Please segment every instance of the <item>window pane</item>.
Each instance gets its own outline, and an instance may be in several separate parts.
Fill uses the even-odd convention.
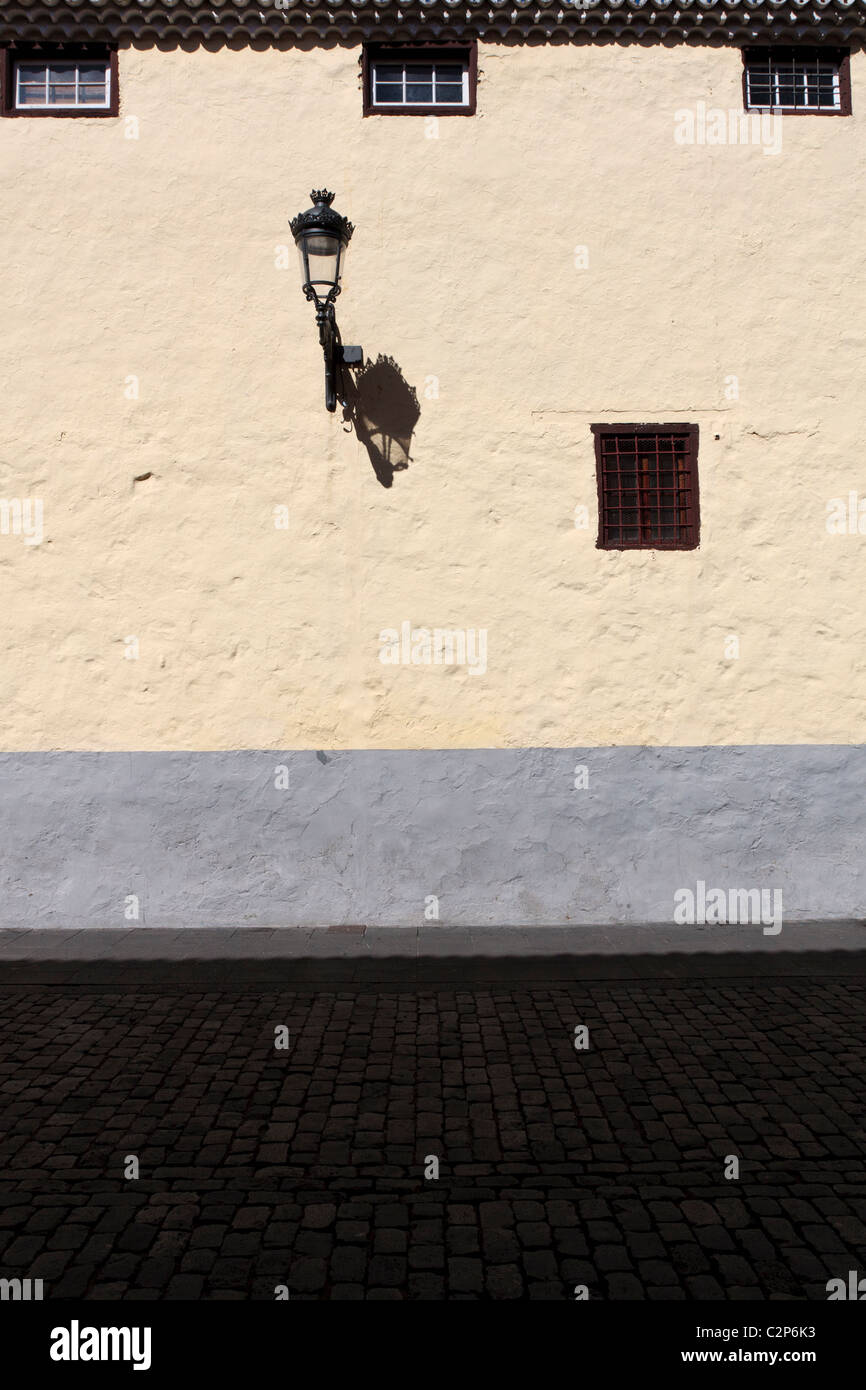
[[[50,83],[48,95],[49,103],[75,103],[75,84],[74,83]]]
[[[44,64],[16,64],[16,105],[21,107],[31,105],[45,105],[46,89],[47,69]]]
[[[406,65],[406,99],[409,104],[432,104],[433,98],[433,65],[416,63]]]
[[[809,81],[810,96],[809,98],[810,104],[824,106],[837,106],[837,85],[833,74],[815,74]]]
[[[58,81],[67,83],[71,81],[74,85],[74,78],[77,64],[68,62],[54,62],[50,64],[49,75],[50,82]]]
[[[394,82],[402,84],[403,64],[376,64],[374,70],[374,74],[377,81]]]
[[[772,91],[770,77],[761,75],[752,77],[749,82],[749,99],[751,105],[768,107],[772,105]]]
[[[85,63],[79,66],[79,82],[83,84],[100,84],[104,85],[106,77],[106,67],[104,63],[95,64]]]
[[[403,99],[403,93],[402,84],[381,83],[377,83],[375,89],[374,96],[374,100],[381,103],[402,103]]]
[[[436,64],[436,74],[437,82],[457,83],[462,85],[462,74],[463,70],[461,65],[441,64]]]
[[[458,84],[442,83],[437,80],[436,87],[436,101],[442,103],[461,103],[463,100],[463,91],[462,82]]]
[[[79,101],[83,104],[104,104],[106,100],[106,90],[104,84],[97,85],[83,85],[79,86]]]

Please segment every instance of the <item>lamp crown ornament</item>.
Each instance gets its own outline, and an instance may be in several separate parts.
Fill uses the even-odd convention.
[[[327,190],[312,190],[310,196],[313,206],[290,220],[291,230],[294,238],[304,231],[310,229],[333,232],[341,238],[346,245],[350,239],[355,228],[350,221],[331,208],[335,195]]]

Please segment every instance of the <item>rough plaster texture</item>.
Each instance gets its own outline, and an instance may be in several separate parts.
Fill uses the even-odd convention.
[[[123,926],[127,895],[140,897],[142,924],[156,927],[363,924],[418,925],[429,894],[438,896],[442,926],[671,922],[675,889],[704,880],[709,888],[781,888],[786,920],[863,918],[866,902],[860,866],[864,836],[862,789],[866,775],[866,747],[769,747],[310,752],[7,754],[0,757],[2,872],[0,926]],[[587,768],[588,787],[574,789],[577,766]],[[288,767],[288,789],[275,788],[278,767]]]
[[[119,926],[130,893],[150,926],[412,924],[436,893],[443,925],[669,922],[677,886],[781,887],[788,919],[861,917],[864,649],[863,536],[827,533],[827,502],[862,488],[866,176],[865,55],[852,55],[853,117],[785,120],[780,154],[754,146],[677,145],[677,112],[701,103],[739,112],[742,62],[735,48],[481,45],[478,115],[471,119],[362,118],[357,45],[287,51],[121,51],[119,120],[0,120],[0,158],[15,196],[0,229],[5,281],[0,498],[43,501],[42,544],[0,533],[4,631],[0,684],[2,771],[2,925]],[[421,405],[406,468],[383,488],[355,430],[323,409],[322,365],[311,310],[300,295],[287,221],[324,184],[356,224],[339,318],[345,340],[394,361]],[[593,421],[695,421],[700,427],[701,548],[693,553],[598,552]],[[380,663],[378,634],[402,624],[487,630],[487,671]],[[394,389],[367,403],[372,436],[395,432],[405,408]],[[274,788],[276,764],[290,767],[289,790]],[[589,788],[574,789],[575,764],[588,765]]]
[[[45,540],[0,534],[4,659],[0,665],[1,746],[8,750],[571,747],[574,744],[858,744],[863,739],[863,537],[828,535],[827,500],[864,487],[862,363],[866,354],[866,56],[852,55],[854,116],[786,121],[778,156],[756,146],[677,145],[676,112],[701,102],[739,112],[742,60],[735,48],[481,45],[478,116],[440,120],[362,116],[357,45],[304,51],[121,51],[119,120],[0,120],[0,157],[10,189],[1,230],[5,352],[1,364],[0,497],[44,499]],[[233,795],[232,767],[209,773],[208,829],[186,831],[199,790],[192,760],[156,764],[127,806],[119,790],[124,761],[57,764],[66,794],[26,781],[25,826],[42,794],[57,835],[61,806],[81,813],[45,863],[71,856],[67,896],[33,892],[82,916],[104,915],[116,884],[89,876],[107,805],[121,813],[115,859],[161,841],[151,912],[179,914],[181,866],[202,880],[202,910],[228,912],[234,872],[243,864],[254,887],[249,920],[361,912],[341,819],[351,803],[376,831],[364,863],[387,871],[375,903],[383,921],[417,910],[419,884],[442,881],[473,920],[560,918],[576,896],[591,914],[655,910],[656,893],[606,826],[580,868],[569,857],[570,822],[546,814],[540,826],[560,826],[551,844],[506,794],[501,822],[516,847],[510,873],[485,837],[464,850],[446,836],[437,866],[418,868],[390,818],[389,761],[331,765],[355,796],[292,831],[290,809],[274,809],[274,850],[256,852]],[[387,490],[376,481],[366,449],[323,407],[323,372],[310,306],[300,294],[287,220],[328,184],[356,225],[339,319],[345,340],[392,358],[419,393],[410,464]],[[700,428],[701,546],[695,553],[602,553],[597,550],[593,421],[693,420]],[[385,666],[378,659],[378,632],[403,622],[488,630],[488,670]],[[768,813],[760,784],[745,842],[732,807],[681,831],[694,846],[727,828],[730,853],[783,854],[792,875],[795,849],[769,834],[770,851],[759,842]],[[484,767],[477,754],[412,813],[436,846],[437,806],[451,810],[467,776],[483,808]],[[819,848],[847,834],[829,801],[798,815],[825,826]],[[659,808],[629,801],[628,834],[638,847]],[[786,754],[756,753],[755,768],[799,768]],[[288,506],[289,530],[274,528],[274,507]],[[741,641],[739,659],[725,659],[727,634]],[[238,859],[218,862],[236,829]],[[589,530],[574,527],[575,507],[587,506]],[[138,660],[124,660],[124,638],[135,636]],[[372,803],[365,813],[359,788],[370,775]],[[575,268],[575,246],[586,246],[588,268]]]

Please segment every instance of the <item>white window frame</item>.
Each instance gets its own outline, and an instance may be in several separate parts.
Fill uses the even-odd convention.
[[[771,108],[762,107],[760,103],[754,100],[752,93],[752,73],[747,64],[746,75],[746,87],[748,98],[747,110],[762,110],[770,109],[779,111],[802,112],[837,112],[842,110],[841,76],[840,66],[837,62],[833,75],[833,104],[822,103],[814,104],[805,101],[799,105],[788,103],[784,104],[778,99],[782,79],[778,68],[771,64],[770,72],[772,97]],[[804,99],[809,93],[808,73],[804,72],[792,79],[785,77],[786,82],[793,80],[795,84],[802,84]]]
[[[111,85],[111,57],[99,58],[79,57],[75,58],[57,57],[45,58],[29,56],[13,60],[14,106],[15,111],[74,110],[100,112],[110,109],[112,96]],[[78,100],[81,66],[98,66],[104,66],[105,78],[105,100],[101,102],[83,102]],[[20,102],[20,78],[21,68],[29,66],[45,66],[45,100],[41,102]],[[49,75],[52,67],[58,68],[63,65],[74,67],[75,100],[62,102],[48,100]]]
[[[470,105],[469,75],[470,66],[468,58],[462,56],[447,60],[426,57],[422,48],[414,52],[396,53],[392,55],[377,55],[371,59],[371,104],[373,109],[398,111],[404,108],[427,107],[440,107],[447,110],[460,110]],[[410,101],[406,99],[407,79],[407,66],[428,65],[433,68],[432,94],[430,101]],[[460,101],[443,101],[436,97],[436,67],[455,67],[459,64],[462,70],[462,95]],[[376,94],[378,82],[377,73],[378,66],[402,66],[402,89],[403,99],[399,101],[379,101]],[[391,81],[385,85],[395,85]]]

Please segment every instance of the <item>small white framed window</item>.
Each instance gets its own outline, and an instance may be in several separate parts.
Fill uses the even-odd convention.
[[[385,59],[373,61],[373,106],[452,105],[467,105],[469,97],[468,63],[412,62],[395,62]]]
[[[365,114],[473,114],[475,109],[476,60],[474,45],[457,45],[447,48],[416,46],[391,47],[370,45],[366,50]]]
[[[47,57],[30,55],[22,58],[13,57],[11,68],[11,107],[15,112],[76,111],[109,112],[112,107],[112,64],[109,56]]]
[[[744,50],[744,105],[746,110],[774,111],[789,114],[814,114],[851,115],[851,99],[849,56],[844,49],[789,46],[753,47]]]

